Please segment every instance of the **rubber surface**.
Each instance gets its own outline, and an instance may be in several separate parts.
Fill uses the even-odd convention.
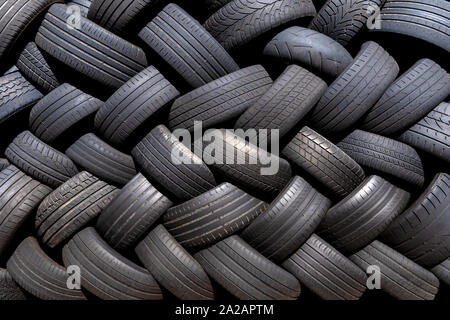
[[[26,300],[26,296],[22,290],[12,278],[8,271],[5,269],[0,268],[0,300],[4,301],[7,300],[15,301],[20,300]]]

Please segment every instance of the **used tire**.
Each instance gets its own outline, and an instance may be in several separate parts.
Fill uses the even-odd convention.
[[[343,131],[347,129],[357,122],[379,99],[394,80],[399,72],[399,68],[396,62],[384,49],[374,42],[370,41],[363,44],[360,51],[354,60],[328,88],[326,92],[319,101],[312,114],[311,122],[311,126],[322,134],[330,134]]]
[[[423,118],[398,137],[398,140],[410,145],[415,148],[429,153],[445,161],[450,162],[450,103],[441,103]]]
[[[0,158],[0,172],[4,169],[8,167],[10,164],[8,160],[6,159],[4,159]]]
[[[140,126],[148,119],[166,106],[180,94],[164,77],[157,69],[151,66],[141,72],[131,79],[120,88],[105,102],[96,115],[95,120],[95,126],[100,134],[113,144],[121,144]]]
[[[202,121],[202,127],[204,130],[233,119],[239,116],[251,106],[265,93],[269,90],[272,84],[272,80],[264,68],[260,65],[255,65],[232,73],[209,83],[175,100],[170,111],[169,118],[169,126],[172,130],[183,128],[193,132],[194,130],[194,121]]]
[[[201,265],[178,243],[162,225],[157,225],[149,234],[136,248],[135,250],[139,258],[160,284],[181,300],[213,300],[215,295],[211,282]]]
[[[295,300],[300,294],[300,285],[295,277],[266,258],[259,253],[238,236],[231,236],[211,247],[201,251],[193,256],[203,267],[209,276],[210,276],[229,292],[240,300]]]
[[[295,176],[285,188],[263,213],[252,222],[240,235],[247,243],[263,255],[276,262],[281,262],[286,259],[298,249],[311,235],[320,223],[331,204],[329,200],[319,193],[300,177]]]
[[[68,84],[63,84],[51,92],[38,102],[31,110],[29,120],[29,126],[36,136],[43,141],[47,143],[51,143],[68,131],[75,125],[93,114],[102,106],[103,102]]]
[[[305,126],[282,151],[283,155],[306,171],[342,198],[354,190],[363,180],[365,176],[363,169],[350,157],[340,149],[322,136]]]
[[[261,0],[257,1],[249,0],[233,0],[227,4],[211,16],[204,24],[207,31],[213,35],[226,50],[235,50],[254,39],[280,26],[299,19],[303,17],[312,17],[317,13],[311,0]]]
[[[414,149],[400,142],[374,134],[359,130],[355,130],[336,145],[362,166],[397,178],[417,186],[422,186],[424,182],[424,173],[421,159]]]
[[[307,70],[295,65],[290,65],[274,83],[270,89],[257,101],[244,112],[237,121],[235,125],[235,129],[240,128],[244,130],[255,129],[270,129],[268,130],[279,129],[279,137],[281,138],[293,128],[314,106],[319,100],[328,87],[324,81]],[[264,143],[264,138],[260,137],[259,144]],[[267,138],[267,143],[271,140]]]
[[[382,235],[382,240],[394,249],[398,251],[419,264],[428,267],[433,267],[445,260],[450,256],[450,239],[448,235],[450,232],[450,175],[445,173],[441,173],[436,175],[434,179],[429,186],[419,198],[402,214],[396,219]]]
[[[38,235],[43,243],[51,248],[55,247],[65,240],[69,238],[79,230],[98,216],[100,213],[116,195],[118,191],[115,187],[109,185],[95,177],[87,172],[82,172],[71,179],[50,194],[40,205],[37,212],[35,224]]]
[[[53,4],[62,1],[58,0],[36,0],[32,1],[26,0],[2,0],[0,6],[0,60],[3,60],[11,51],[14,47],[16,41],[22,37],[24,32],[30,27],[31,23]]]
[[[450,286],[450,258],[447,258],[447,259],[438,265],[431,269],[431,273],[432,272],[444,283],[448,286]]]
[[[144,41],[182,76],[192,87],[196,88],[219,78],[227,74],[239,70],[238,66],[231,57],[209,33],[194,19],[190,16],[182,9],[174,4],[169,4],[139,33],[139,37]]]
[[[388,227],[397,216],[402,213],[408,204],[410,197],[409,193],[391,184],[380,177],[376,176],[370,176],[356,189],[345,198],[328,210],[318,229],[318,234],[322,237],[338,250],[344,253],[354,253],[369,244]]]
[[[297,277],[300,282],[321,298],[325,300],[358,300],[366,290],[366,284],[367,276],[359,267],[318,236],[313,234],[300,249],[299,249],[287,260],[282,265],[286,270]]]
[[[340,75],[353,60],[349,52],[340,44],[331,38],[314,30],[300,27],[292,27],[283,31],[276,36],[268,43],[263,52],[264,55],[274,58],[277,58],[288,64],[299,64],[318,72],[334,78]]]
[[[110,247],[106,243],[93,228],[86,228],[75,235],[64,247],[62,251],[63,260],[66,267],[72,265],[79,266],[80,270],[81,282],[82,287],[101,299],[108,300],[162,300],[162,294],[159,286],[155,280],[148,271],[122,256]]]
[[[172,202],[168,199],[149,183],[142,174],[138,174],[126,185],[108,205],[104,208],[97,221],[96,228],[105,240],[115,249],[120,251],[128,249],[133,246],[156,221],[172,206]]]
[[[152,130],[132,151],[133,157],[146,174],[163,187],[165,191],[174,196],[180,200],[188,200],[201,194],[215,187],[216,183],[214,176],[209,169],[198,156],[193,153],[182,143],[163,125],[159,125]],[[179,164],[175,163],[171,157],[176,154],[178,157]]]
[[[68,289],[67,285],[69,276],[67,269],[58,264],[46,255],[39,245],[37,240],[32,237],[28,237],[21,243],[7,263],[7,270],[15,282],[28,292],[37,297],[44,300],[86,300],[85,296],[80,290]]]
[[[75,165],[67,156],[46,144],[40,140],[28,131],[24,131],[15,138],[5,151],[5,155],[9,160],[13,164],[32,177],[52,187],[57,187],[77,174],[78,170]]]
[[[22,76],[20,72],[14,72],[0,78],[0,125],[2,124],[15,115],[20,112],[28,109],[37,103],[43,96],[35,87]]]
[[[194,248],[205,247],[214,243],[245,228],[249,224],[266,209],[266,203],[247,194],[238,188],[228,183],[223,183],[217,187],[197,197],[177,206],[170,208],[163,217],[164,225],[167,229],[183,247],[191,249]]]
[[[60,85],[59,81],[48,64],[45,58],[34,42],[29,42],[26,46],[22,52],[16,64],[21,73],[31,81],[38,87],[43,89],[44,91],[49,92],[55,89]]]
[[[382,135],[389,136],[404,130],[413,125],[417,122],[441,102],[450,95],[450,75],[436,63],[428,59],[421,59],[393,83],[391,85],[375,105],[365,116],[362,123],[361,129]]]
[[[13,66],[4,73],[3,76],[10,75],[8,74],[18,73],[19,71],[19,70],[15,65]]]
[[[80,17],[80,24],[81,28],[68,28],[67,23],[71,15],[66,11],[68,6],[58,4],[51,7],[40,27],[35,40],[37,45],[53,57],[79,72],[93,79],[106,86],[114,88],[118,88],[148,65],[144,52],[138,47],[122,39],[110,32],[100,27],[84,17]],[[67,51],[66,46],[73,48],[69,54]]]
[[[4,301],[7,300],[17,301],[18,300],[27,300],[26,296],[22,290],[13,279],[7,270],[5,269],[0,268],[0,300]]]
[[[38,206],[39,204],[52,190],[46,186],[34,180],[12,165],[0,172],[0,257],[23,224],[30,216]]]
[[[232,1],[233,0],[205,0],[205,5],[210,13],[214,13],[224,6],[228,3]]]
[[[110,146],[93,134],[86,134],[79,139],[71,146],[66,150],[66,154],[80,167],[106,181],[119,186],[123,186],[129,182],[136,174],[136,171],[133,160],[131,156],[123,153]]]
[[[361,268],[366,271],[369,266],[378,266],[380,271],[381,281],[381,289],[397,299],[402,300],[433,300],[438,291],[439,281],[433,274],[391,248],[378,241],[375,241],[360,251],[351,256],[350,259]]]

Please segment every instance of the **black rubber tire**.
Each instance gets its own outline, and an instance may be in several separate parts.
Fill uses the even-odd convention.
[[[95,175],[105,181],[118,186],[123,186],[129,182],[136,174],[134,162],[131,156],[123,153],[110,146],[93,134],[90,133],[83,136],[79,139],[71,146],[66,151],[66,155],[70,158],[81,168]]]
[[[409,193],[391,184],[382,178],[377,176],[370,176],[356,189],[345,198],[328,210],[328,211],[321,223],[317,233],[339,251],[346,254],[353,253],[363,248],[377,238],[408,205],[410,197]]]
[[[50,92],[60,85],[59,81],[55,75],[41,52],[34,42],[29,42],[26,46],[22,52],[16,64],[21,73],[26,77],[34,84],[39,88],[46,92]]]
[[[371,110],[367,113],[363,119],[361,129],[386,136],[390,136],[408,128],[417,122],[450,95],[450,75],[436,63],[428,59],[422,59],[417,62],[391,85]]]
[[[6,159],[4,159],[0,158],[0,172],[6,168],[10,165],[9,161]]]
[[[442,282],[448,286],[450,286],[450,258],[447,258],[446,260],[441,263],[430,270],[432,272],[439,278],[441,282]]]
[[[80,12],[83,17],[87,17],[89,9],[92,3],[92,1],[90,0],[68,0],[70,1],[66,1],[66,3],[69,7],[73,5],[75,5],[79,7],[80,8]]]
[[[165,227],[183,247],[194,250],[204,248],[221,240],[228,236],[238,232],[246,227],[266,209],[267,205],[266,203],[251,196],[229,183],[223,183],[215,188],[197,197],[177,206],[170,208],[163,217]]]
[[[220,45],[195,19],[190,16],[182,9],[175,4],[169,4],[145,27],[139,32],[139,37],[145,42],[157,53],[194,88],[196,88],[219,78],[227,74],[239,70],[238,66],[228,53]]]
[[[360,51],[353,61],[329,87],[316,106],[313,111],[311,119],[311,126],[323,134],[331,134],[346,130],[354,124],[376,103],[396,77],[399,71],[399,67],[393,58],[380,46],[374,42],[370,41],[363,44]]]
[[[14,72],[0,78],[0,125],[2,124],[12,117],[20,112],[30,108],[38,102],[43,96],[35,87],[22,76],[20,72]]]
[[[255,65],[235,72],[220,78],[190,92],[175,100],[170,111],[169,118],[169,126],[171,130],[182,128],[194,132],[194,121],[202,121],[202,128],[205,130],[238,117],[257,101],[261,96],[269,90],[272,85],[272,80],[264,68],[260,65]]]
[[[121,144],[139,127],[152,116],[160,111],[179,95],[179,93],[174,86],[173,87],[156,68],[150,66],[131,79],[115,92],[105,103],[100,109],[96,115],[95,120],[95,126],[100,134],[113,144]]]
[[[316,30],[334,39],[344,46],[345,46],[360,32],[365,29],[368,19],[373,14],[368,11],[369,6],[381,8],[385,0],[328,0],[321,9],[312,21],[309,26],[310,29]]]
[[[214,13],[227,4],[233,0],[204,0],[205,4],[206,7],[209,13]]]
[[[99,298],[106,300],[161,300],[163,296],[160,288],[157,282],[147,270],[122,256],[109,246],[98,234],[94,228],[86,228],[75,235],[63,248],[62,253],[63,260],[66,267],[73,265],[79,266],[81,275],[81,283],[82,287]]]
[[[35,135],[43,141],[50,144],[77,124],[93,114],[103,105],[103,102],[68,84],[63,84],[51,92],[39,101],[31,110],[29,120],[29,126]]]
[[[97,221],[96,228],[105,240],[115,249],[119,251],[130,249],[161,216],[172,206],[172,202],[162,194],[146,180],[144,176],[139,173],[126,185],[108,205],[104,208]]]
[[[19,72],[19,68],[18,70],[17,66],[13,65],[15,66],[13,66],[4,73],[3,76],[9,75],[10,74],[17,73]]]
[[[274,83],[272,87],[257,101],[242,114],[235,124],[235,129],[240,128],[244,130],[255,129],[255,130],[264,129],[278,129],[280,139],[286,134],[313,108],[327,89],[326,83],[321,79],[310,72],[296,65],[292,65],[287,68]],[[269,141],[265,142],[263,137],[259,136],[259,143],[267,143],[271,140],[267,137]]]
[[[448,235],[450,232],[450,175],[445,173],[441,173],[436,175],[434,179],[420,197],[402,214],[396,219],[382,235],[382,241],[419,264],[428,267],[433,267],[442,262],[450,256],[450,239]]]
[[[162,225],[157,225],[149,234],[135,249],[137,255],[142,262],[158,282],[178,298],[182,300],[213,300],[215,296],[214,290],[209,278],[201,266],[171,235]]]
[[[28,131],[24,131],[16,137],[6,150],[5,155],[10,162],[32,177],[52,187],[57,187],[78,173],[77,167],[67,156],[46,144],[40,140]]]
[[[282,151],[283,155],[310,174],[340,197],[344,197],[351,192],[362,182],[365,177],[363,169],[350,157],[340,149],[322,136],[305,126],[291,141]]]
[[[0,60],[4,60],[7,55],[10,54],[14,47],[17,40],[23,37],[23,33],[30,27],[31,23],[35,20],[53,4],[62,1],[58,0],[35,0],[31,1],[27,0],[2,0],[0,7]]]
[[[300,282],[322,299],[327,300],[357,300],[362,296],[366,289],[366,284],[367,276],[359,267],[318,236],[313,234],[300,249],[299,249],[287,260],[282,265],[286,270],[298,278]]]
[[[144,69],[147,65],[147,59],[142,49],[124,40],[110,32],[100,27],[86,18],[80,17],[81,29],[67,28],[67,22],[70,18],[70,14],[66,12],[67,6],[58,4],[51,7],[40,27],[35,40],[37,45],[53,57],[79,72],[93,79],[106,86],[114,88],[118,88],[131,78]],[[72,49],[69,53],[66,49],[69,45]]]
[[[398,140],[410,145],[415,148],[429,153],[445,161],[450,162],[450,103],[444,103],[446,102],[440,104],[429,113],[422,119],[399,136]]]
[[[235,50],[264,34],[271,31],[276,28],[304,17],[312,17],[316,14],[316,10],[311,0],[234,0],[227,4],[211,16],[204,24],[205,29],[215,37],[226,50]]]
[[[43,243],[49,247],[53,248],[72,236],[78,231],[97,217],[100,213],[117,194],[118,190],[114,187],[107,184],[87,172],[81,172],[55,190],[42,202],[37,211],[35,225],[38,235]]]
[[[407,145],[391,139],[374,134],[359,130],[355,130],[336,145],[362,166],[397,178],[417,186],[422,186],[424,182],[424,173],[421,159],[415,150]]]
[[[318,192],[299,176],[295,176],[285,188],[263,213],[242,232],[240,236],[251,246],[263,255],[276,262],[282,262],[295,252],[311,235],[317,227],[331,205],[331,201]]]
[[[9,300],[14,301],[23,300],[27,300],[27,299],[23,291],[12,278],[8,271],[5,269],[0,268],[0,300],[2,301]]]
[[[268,43],[263,52],[265,56],[279,59],[284,62],[290,64],[298,64],[319,73],[335,78],[340,75],[353,60],[349,52],[340,44],[331,38],[314,30],[296,26],[287,29],[278,34]]]
[[[161,0],[92,0],[92,2],[87,17],[94,22],[116,34],[125,34],[133,29],[133,26],[140,21],[139,17],[144,12],[161,2]]]
[[[295,300],[300,294],[300,284],[296,278],[292,275],[269,260],[259,253],[238,236],[231,236],[213,246],[194,255],[194,257],[203,267],[209,276],[211,277],[230,293],[239,299],[244,300]]]
[[[45,300],[86,300],[85,296],[80,290],[68,289],[67,284],[69,275],[64,267],[58,264],[45,254],[39,245],[38,241],[33,237],[28,237],[19,245],[7,263],[7,270],[16,283],[25,290],[36,297]]]
[[[438,291],[439,281],[433,274],[391,248],[376,240],[360,251],[349,257],[354,263],[364,270],[367,270],[368,266],[377,266],[380,268],[381,284],[381,289],[397,299],[402,300],[433,300]]]
[[[380,29],[374,29],[371,31],[396,33],[414,37],[427,41],[450,52],[450,31],[448,27],[450,24],[450,19],[449,15],[450,9],[450,1],[442,0],[387,0],[384,5],[381,11],[380,18],[382,22]]]
[[[15,166],[11,165],[0,172],[0,258],[10,243],[16,236],[16,234],[25,221],[29,218],[42,200],[52,191],[51,189],[26,175]]]
[[[215,187],[216,183],[214,176],[209,169],[198,156],[193,153],[182,143],[163,125],[159,125],[152,130],[132,151],[133,158],[148,176],[155,182],[162,186],[166,192],[179,200],[188,200],[201,194]],[[171,155],[180,153],[179,160],[181,164],[174,163]]]

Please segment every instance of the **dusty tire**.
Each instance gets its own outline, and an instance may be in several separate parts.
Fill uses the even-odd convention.
[[[300,249],[299,249],[281,265],[286,269],[286,270],[298,278],[300,282],[321,298],[325,300],[358,300],[366,290],[366,284],[367,276],[359,267],[318,236],[313,234]]]
[[[379,100],[364,117],[362,121],[361,129],[386,136],[390,136],[408,128],[417,122],[446,98],[450,95],[450,75],[436,63],[428,59],[421,59],[400,77],[395,81],[390,86]]]
[[[180,94],[164,77],[157,69],[152,66],[142,71],[127,82],[112,95],[99,110],[95,118],[95,126],[99,133],[106,139],[113,144],[121,144],[139,127],[152,116],[160,111]]]
[[[78,170],[73,162],[67,156],[44,143],[27,130],[17,136],[5,151],[5,155],[9,160],[13,164],[32,177],[52,187],[57,187],[77,174]]]
[[[63,84],[51,92],[38,102],[31,110],[29,120],[29,126],[36,137],[47,143],[51,143],[78,123],[96,112],[102,106],[103,102],[68,84]]]
[[[424,173],[421,159],[414,149],[400,142],[374,134],[358,130],[356,130],[336,144],[341,149],[362,166],[397,178],[417,186],[422,186],[424,182]]]
[[[247,194],[238,188],[228,183],[223,183],[215,188],[199,196],[184,203],[169,209],[163,218],[165,227],[184,248],[194,249],[203,248],[221,240],[226,237],[242,230],[266,209],[266,203]]]
[[[49,258],[40,247],[37,240],[32,237],[28,237],[19,245],[7,263],[7,270],[15,282],[26,291],[39,298],[45,300],[85,300],[86,298],[80,290],[74,290],[66,288],[69,276],[65,268]]]
[[[353,60],[349,52],[340,44],[331,38],[321,33],[310,29],[299,27],[292,27],[283,31],[273,38],[266,46],[263,53],[266,56],[279,59],[285,63],[292,64],[298,64],[321,74],[325,74],[334,78],[340,75]]]
[[[209,278],[201,266],[170,234],[162,225],[157,225],[149,234],[135,249],[136,253],[141,261],[162,286],[163,286],[178,298],[182,300],[214,300],[215,293]]]
[[[44,91],[49,92],[55,89],[60,85],[59,81],[48,64],[45,58],[39,49],[34,42],[29,42],[26,46],[22,52],[16,64],[21,73],[37,86],[38,88],[42,88]]]
[[[442,173],[437,175],[424,192],[407,210],[396,219],[382,235],[382,241],[419,264],[428,267],[433,267],[446,259],[450,256],[450,240],[448,236],[450,232],[450,174]]]
[[[93,228],[86,228],[75,235],[64,247],[62,251],[63,260],[66,267],[73,265],[79,266],[81,273],[81,283],[82,287],[101,299],[108,300],[162,300],[162,294],[159,286],[155,280],[148,271],[122,256],[110,247],[98,234]]]
[[[146,57],[142,49],[122,39],[110,32],[98,26],[84,17],[80,17],[80,29],[73,28],[69,29],[66,24],[70,17],[70,14],[66,12],[67,6],[58,4],[51,7],[40,27],[35,40],[36,44],[42,49],[55,58],[68,66],[108,87],[118,88],[131,78],[144,69],[147,65]],[[74,49],[69,53],[67,53],[66,46],[71,45]]]
[[[5,269],[0,268],[0,300],[4,301],[7,300],[17,301],[18,300],[27,300],[27,299],[23,291],[17,284],[13,279],[7,270]]]
[[[97,221],[96,228],[109,245],[119,251],[125,250],[131,248],[158,219],[172,206],[172,202],[168,199],[149,183],[142,174],[138,174],[130,181],[102,211]]]
[[[235,50],[254,39],[282,25],[299,19],[303,17],[310,17],[316,15],[316,10],[311,0],[261,0],[257,1],[247,0],[234,0],[227,4],[211,16],[204,24],[205,29],[215,37],[226,50]]]
[[[329,87],[312,112],[311,123],[312,128],[323,134],[330,134],[343,131],[349,128],[359,120],[378,100],[389,86],[395,79],[399,71],[399,68],[396,62],[384,49],[374,42],[370,41],[363,44],[360,51],[353,61]]]
[[[446,260],[441,263],[430,270],[432,272],[444,283],[448,286],[450,286],[450,258],[447,258]]]
[[[365,176],[363,169],[351,158],[344,152],[322,136],[305,126],[282,151],[283,155],[309,173],[328,188],[341,197],[345,196],[354,190],[363,180]]]
[[[202,121],[202,127],[204,130],[233,119],[239,116],[251,106],[265,93],[269,90],[272,84],[272,80],[264,68],[260,64],[239,70],[202,86],[179,98],[173,104],[169,116],[169,127],[173,130],[180,128],[184,128],[192,132],[194,131],[194,121]]]
[[[318,229],[318,234],[338,250],[343,253],[354,253],[369,244],[388,227],[397,216],[401,214],[408,204],[410,197],[409,193],[391,184],[380,177],[376,176],[369,177],[356,189],[345,198],[328,210]]]
[[[306,181],[296,175],[285,188],[263,213],[252,222],[240,235],[247,243],[263,255],[276,262],[281,262],[286,259],[298,249],[311,235],[325,215],[331,204],[329,200],[309,185]]]
[[[193,87],[196,88],[219,78],[227,74],[239,70],[238,66],[227,52],[220,45],[196,20],[191,17],[182,9],[174,4],[169,4],[139,33],[139,37],[145,42],[169,64]],[[180,47],[184,49],[180,52]]]
[[[244,300],[295,300],[300,294],[300,285],[295,277],[266,258],[259,253],[238,236],[232,236],[207,249],[201,251],[193,256],[203,267],[208,274],[230,293],[239,299]]]
[[[439,284],[439,280],[430,272],[389,247],[378,241],[374,241],[368,246],[348,258],[364,270],[373,265],[380,267],[381,282],[382,284],[381,289],[397,299],[402,300],[433,300],[438,291]]]
[[[37,211],[35,225],[38,235],[43,243],[49,247],[53,248],[72,236],[87,224],[97,217],[100,213],[115,196],[118,191],[115,187],[109,185],[90,174],[86,172],[81,172],[54,191],[41,203]]]
[[[417,149],[419,149],[437,157],[445,161],[449,162],[450,156],[450,103],[444,103],[446,102],[440,104],[418,122],[400,135],[397,139]]]
[[[0,158],[0,172],[6,168],[10,165],[9,161],[6,159],[4,159]]]
[[[12,165],[0,172],[0,257],[11,241],[15,237],[17,232],[38,206],[39,204],[52,190],[46,186],[34,180]]]
[[[152,130],[132,151],[133,158],[150,178],[159,184],[170,194],[181,200],[188,200],[205,192],[215,187],[216,183],[214,176],[208,168],[199,157],[193,153],[185,146],[163,125],[159,125]],[[181,164],[173,163],[172,155],[181,156],[177,159]],[[161,170],[164,166],[165,170]]]
[[[80,167],[102,179],[115,185],[123,186],[129,182],[136,174],[135,166],[131,156],[123,153],[110,146],[93,134],[86,134],[79,139],[71,146],[66,151],[66,155],[70,158]]]

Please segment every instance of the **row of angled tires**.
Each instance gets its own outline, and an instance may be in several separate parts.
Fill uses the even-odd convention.
[[[171,294],[180,299],[214,299],[223,288],[238,299],[298,299],[302,285],[323,299],[359,299],[366,291],[369,266],[379,266],[383,291],[398,299],[434,299],[440,286],[449,286],[449,197],[450,175],[425,166],[422,160],[425,154],[448,167],[450,105],[445,102],[450,93],[450,75],[432,59],[421,59],[399,77],[399,67],[393,57],[374,41],[365,42],[354,59],[345,48],[351,37],[362,31],[366,18],[360,16],[351,33],[344,32],[347,16],[328,16],[327,7],[356,6],[360,15],[368,9],[358,1],[327,2],[318,15],[311,1],[283,0],[263,0],[251,7],[248,0],[207,1],[213,15],[202,25],[176,4],[161,7],[137,35],[153,52],[169,65],[190,89],[180,89],[148,62],[144,50],[123,39],[150,8],[152,1],[92,1],[72,1],[82,6],[81,28],[66,28],[70,13],[57,1],[40,1],[35,9],[24,3],[7,0],[5,6],[34,17],[49,7],[33,41],[28,43],[12,69],[0,79],[0,128],[9,124],[19,113],[28,113],[28,130],[17,135],[7,147],[0,162],[0,259],[6,261],[6,269],[0,269],[0,299],[90,299],[92,295],[102,299],[161,299]],[[261,64],[241,68],[234,59],[240,49],[282,25],[306,17],[314,17],[309,28],[291,27],[268,39],[262,55],[288,66],[275,81]],[[264,142],[259,147],[225,129],[213,129],[209,134],[216,139],[192,149],[175,136],[176,129],[195,130],[194,121],[202,121],[203,128],[278,129],[281,141],[280,155],[271,154],[276,148],[270,136],[249,136]],[[105,99],[79,89],[57,73],[51,64],[62,64],[112,92]],[[445,48],[449,36],[432,38],[420,28],[413,35]],[[69,289],[71,266],[81,267],[81,289]],[[268,176],[262,173],[269,168],[257,158],[262,154],[277,164],[277,170]],[[208,160],[203,157],[213,149],[225,158]],[[437,13],[448,10],[444,2],[432,1]],[[258,17],[280,11],[276,22]],[[23,230],[34,229],[33,236],[17,237]],[[12,28],[8,16],[2,18],[7,28]],[[180,154],[180,163],[174,163],[173,154]],[[13,42],[6,40],[5,49],[10,51]],[[419,13],[423,0],[413,6]],[[397,10],[394,4],[388,4],[386,10]],[[232,159],[228,159],[227,149],[233,151]]]

